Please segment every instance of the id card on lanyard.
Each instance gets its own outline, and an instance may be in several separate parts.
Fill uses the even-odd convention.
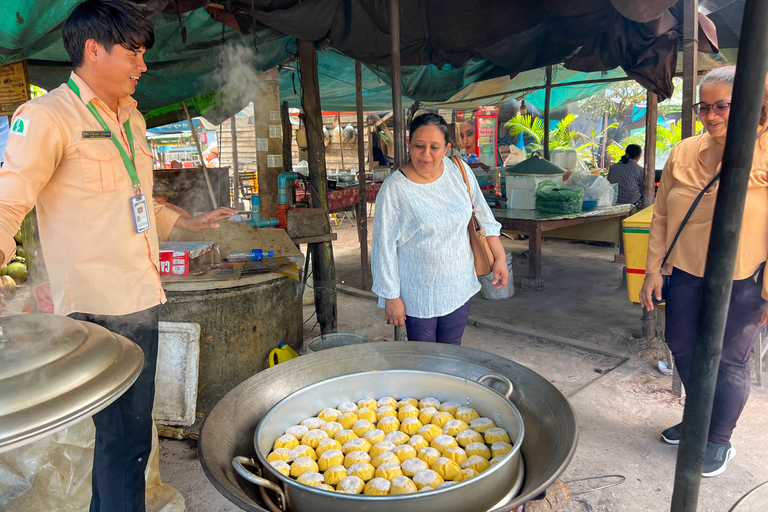
[[[131,151],[131,156],[129,157],[124,149],[101,116],[91,102],[87,102],[86,106],[100,124],[103,130],[110,133],[110,139],[118,150],[123,161],[125,167],[131,179],[135,194],[130,200],[130,204],[133,216],[136,232],[141,233],[150,229],[150,221],[146,196],[142,194],[140,184],[134,163],[135,159],[135,152],[130,124],[128,119],[124,124],[128,141]],[[82,100],[79,88],[71,77],[66,85]]]

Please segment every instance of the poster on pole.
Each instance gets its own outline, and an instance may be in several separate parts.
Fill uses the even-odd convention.
[[[30,92],[26,60],[22,61],[0,67],[0,115],[12,116],[20,105],[30,100]]]

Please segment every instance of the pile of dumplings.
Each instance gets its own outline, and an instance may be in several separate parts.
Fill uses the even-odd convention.
[[[433,396],[421,399],[406,398],[399,401],[390,396],[378,399],[365,398],[356,402],[346,402],[323,410],[315,417],[305,419],[299,425],[291,426],[275,441],[267,460],[277,471],[301,483],[321,489],[351,494],[382,495],[396,495],[446,487],[478,475],[498,462],[513,449],[508,433],[486,417],[482,417],[473,409],[452,401],[442,402]]]

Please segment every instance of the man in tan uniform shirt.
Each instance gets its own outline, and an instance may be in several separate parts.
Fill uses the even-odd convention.
[[[91,511],[144,511],[144,472],[151,445],[152,408],[157,347],[157,306],[165,301],[158,271],[158,237],[165,239],[174,226],[194,232],[218,227],[217,221],[237,213],[226,207],[189,220],[156,203],[144,209],[149,218],[149,228],[139,233],[131,200],[141,193],[151,201],[153,160],[145,139],[145,122],[131,97],[146,67],[142,55],[155,44],[152,26],[133,5],[123,0],[89,0],[77,6],[63,26],[63,39],[75,69],[68,83],[21,106],[14,115],[5,154],[6,162],[0,173],[0,262],[5,263],[12,257],[15,247],[13,237],[25,215],[36,205],[42,249],[51,284],[55,313],[97,323],[136,342],[145,353],[145,366],[135,384],[121,398],[95,416],[96,434]],[[139,189],[130,175],[134,167]]]

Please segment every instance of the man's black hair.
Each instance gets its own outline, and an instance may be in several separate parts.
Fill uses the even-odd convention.
[[[125,0],[88,0],[76,6],[65,22],[62,30],[63,42],[74,67],[82,66],[84,59],[84,45],[88,39],[93,39],[110,52],[115,45],[119,45],[127,49],[135,51],[143,47],[149,50],[154,45],[155,39],[152,25],[134,5]]]

